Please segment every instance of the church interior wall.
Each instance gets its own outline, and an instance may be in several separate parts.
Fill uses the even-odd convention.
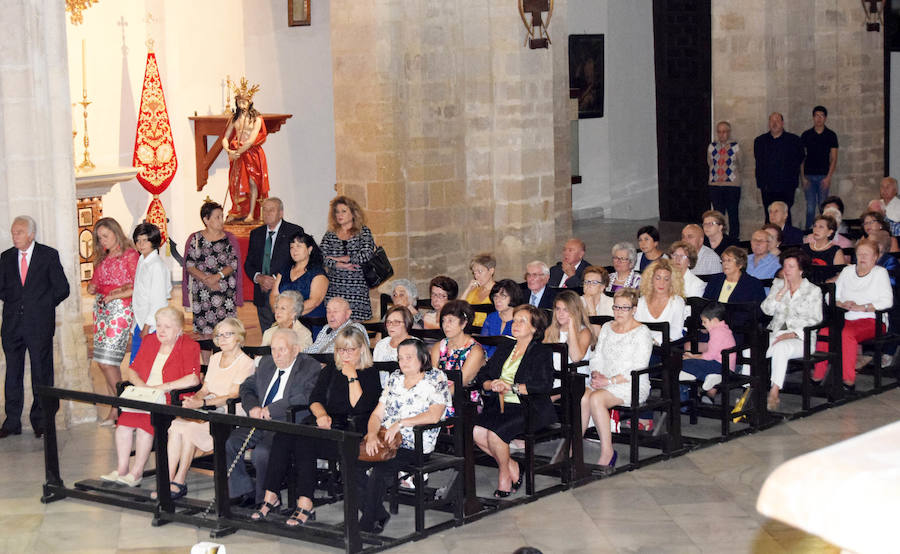
[[[568,0],[568,24],[570,34],[605,34],[604,117],[578,120],[579,166],[582,183],[574,185],[572,193],[573,215],[576,219],[595,217],[646,219],[659,216],[656,146],[656,112],[653,38],[652,1],[623,2],[613,0]]]

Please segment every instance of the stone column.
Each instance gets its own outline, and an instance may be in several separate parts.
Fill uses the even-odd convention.
[[[467,284],[469,257],[481,251],[493,252],[498,259],[497,275],[521,278],[525,263],[534,258],[554,262],[558,243],[571,232],[571,205],[569,188],[567,51],[564,2],[557,1],[550,29],[554,43],[549,50],[530,50],[523,46],[525,33],[514,2],[469,0],[442,4],[423,0],[339,0],[331,3],[331,19],[338,190],[359,200],[366,209],[377,242],[385,246],[399,278],[408,276],[423,287],[434,274],[445,273]]]
[[[57,249],[70,284],[70,296],[57,308],[57,324],[54,342],[55,384],[60,387],[91,391],[81,311],[79,275],[78,271],[76,205],[72,144],[72,116],[69,101],[68,73],[64,6],[62,2],[46,2],[42,0],[12,0],[4,4],[4,16],[0,22],[5,45],[0,51],[0,126],[4,131],[0,138],[0,241],[3,250],[11,245],[10,224],[18,214],[30,214],[38,223],[37,241]],[[88,405],[63,402],[57,422],[61,425],[95,418],[95,411]],[[22,423],[27,427],[31,401],[29,365],[26,361],[26,402]]]

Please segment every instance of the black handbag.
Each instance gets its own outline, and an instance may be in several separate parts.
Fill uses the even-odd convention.
[[[369,288],[374,288],[380,285],[394,275],[394,271],[385,251],[382,246],[377,246],[372,257],[362,265],[362,269],[366,283]]]

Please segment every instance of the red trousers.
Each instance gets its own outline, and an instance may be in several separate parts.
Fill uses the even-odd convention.
[[[856,375],[857,350],[860,342],[875,338],[875,318],[862,318],[864,319],[845,320],[841,334],[842,344],[842,378],[845,383],[854,383]],[[813,379],[820,380],[824,378],[827,370],[827,362],[821,362],[815,365]],[[828,342],[820,339],[817,343],[817,351],[828,351]],[[818,333],[818,337],[827,337],[829,329],[825,328]],[[883,332],[885,325],[879,323]]]

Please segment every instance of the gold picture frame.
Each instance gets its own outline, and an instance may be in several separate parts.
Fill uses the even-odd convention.
[[[288,0],[288,26],[307,26],[311,25],[310,6],[310,0]]]

